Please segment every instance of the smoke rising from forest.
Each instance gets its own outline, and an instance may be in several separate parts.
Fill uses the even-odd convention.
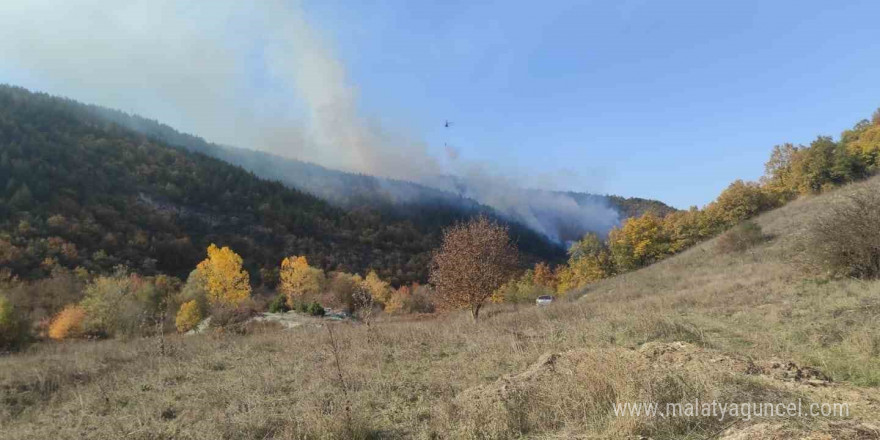
[[[457,151],[442,158],[431,156],[427,144],[402,128],[382,126],[359,111],[358,90],[348,77],[345,65],[335,51],[330,38],[314,26],[302,4],[277,0],[254,3],[225,0],[191,3],[163,0],[54,2],[46,0],[0,3],[0,50],[4,55],[4,65],[0,67],[0,80],[154,118],[180,130],[193,133],[215,142],[262,150],[343,170],[412,181],[450,191],[486,204],[557,241],[570,234],[565,231],[607,230],[618,221],[618,214],[600,201],[584,205],[565,195],[522,188],[518,182],[527,181],[526,176],[509,176],[484,164],[472,163]]]

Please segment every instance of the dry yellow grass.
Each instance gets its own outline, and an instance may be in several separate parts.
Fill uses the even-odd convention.
[[[798,236],[814,215],[841,194],[830,194],[798,201],[755,219],[772,239],[742,253],[722,254],[709,241],[654,266],[589,286],[577,300],[540,308],[529,306],[492,306],[478,324],[462,313],[426,319],[379,319],[370,325],[334,324],[335,351],[326,328],[311,325],[284,332],[270,327],[252,335],[169,336],[161,356],[154,340],[55,343],[38,345],[28,352],[0,359],[0,429],[3,438],[191,439],[240,438],[614,438],[646,436],[653,438],[797,438],[814,431],[832,438],[879,438],[880,409],[880,282],[829,280],[805,273],[796,265]],[[843,421],[821,418],[754,420],[730,425],[711,418],[678,418],[614,417],[611,404],[624,401],[678,401],[696,399],[734,402],[771,401],[851,402],[851,418]],[[789,362],[816,367],[834,380],[816,385],[781,379],[772,365]],[[863,183],[880,190],[880,180]]]

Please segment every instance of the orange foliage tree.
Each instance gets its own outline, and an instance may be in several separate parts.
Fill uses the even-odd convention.
[[[385,305],[384,311],[387,313],[395,313],[405,311],[407,304],[411,299],[412,295],[412,290],[407,286],[402,286],[391,294]]]
[[[52,320],[49,327],[48,335],[51,339],[60,340],[79,337],[83,335],[84,331],[84,323],[86,316],[85,309],[79,306],[73,305],[69,305],[56,315]]]
[[[534,266],[533,273],[533,280],[536,285],[547,287],[555,291],[558,283],[556,275],[547,263],[543,262],[539,262]]]
[[[513,276],[517,267],[519,258],[517,249],[510,240],[507,227],[482,216],[465,223],[458,224],[444,231],[441,247],[435,251],[430,270],[430,281],[436,288],[438,298],[444,308],[469,308],[474,319],[478,318],[481,307],[494,292]]]

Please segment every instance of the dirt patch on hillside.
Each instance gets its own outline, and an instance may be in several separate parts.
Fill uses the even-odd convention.
[[[760,376],[779,381],[811,386],[828,386],[832,381],[830,377],[817,368],[809,366],[800,366],[794,362],[776,359],[764,360],[753,360],[742,356],[730,355],[684,342],[663,343],[659,342],[649,342],[639,348],[638,352],[658,366],[674,366],[688,369]]]
[[[793,362],[775,361],[765,361],[756,364],[758,374],[770,377],[777,380],[788,382],[796,382],[811,386],[828,386],[831,382],[831,378],[817,368],[808,366],[799,366]]]
[[[715,432],[726,440],[753,438],[788,439],[800,438],[821,439],[880,439],[880,432],[875,424],[880,391],[835,383],[820,369],[778,359],[760,360],[725,353],[684,342],[650,342],[634,350],[617,348],[545,353],[521,372],[501,377],[493,383],[466,389],[457,396],[456,405],[464,412],[478,415],[474,424],[513,420],[526,426],[541,426],[542,404],[554,409],[545,413],[559,415],[559,407],[577,405],[587,420],[599,420],[596,424],[616,435],[639,435],[657,430],[664,432],[692,422],[684,420],[672,421],[644,417],[624,420],[611,414],[610,408],[617,402],[673,402],[693,400],[695,393],[701,398],[756,398],[804,399],[809,402],[846,402],[852,409],[850,417],[839,420],[828,418],[800,419],[796,422],[776,423],[778,419],[761,419],[741,420],[725,430]],[[551,431],[571,424],[556,420],[549,424]],[[766,391],[754,393],[755,388]],[[740,391],[730,387],[742,387]]]
[[[808,431],[798,427],[769,423],[758,423],[744,427],[733,427],[724,432],[718,440],[750,440],[754,439],[775,440],[865,440],[880,438],[880,427],[869,423],[862,423],[851,421],[834,422],[822,423]]]

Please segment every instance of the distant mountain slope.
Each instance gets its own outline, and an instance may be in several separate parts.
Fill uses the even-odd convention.
[[[91,105],[86,108],[95,115],[166,143],[218,158],[241,167],[261,177],[276,180],[317,196],[338,206],[349,208],[371,205],[392,205],[416,203],[430,205],[439,203],[459,206],[468,210],[481,208],[478,203],[451,193],[411,182],[338,171],[315,164],[259,151],[211,143],[200,137],[180,132],[169,126],[153,120],[111,109]]]
[[[154,136],[136,132],[97,114],[107,110],[14,87],[0,86],[0,265],[20,276],[35,278],[45,274],[53,260],[70,267],[81,266],[105,272],[122,263],[142,273],[164,272],[184,277],[202,257],[209,242],[230,246],[242,255],[255,283],[260,283],[261,269],[272,270],[285,255],[307,255],[310,261],[326,269],[363,273],[372,267],[395,284],[425,280],[431,249],[438,244],[441,227],[478,212],[492,212],[477,206],[470,210],[423,206],[418,218],[431,220],[420,223],[395,217],[379,209],[363,207],[346,211],[306,193],[269,181],[215,158],[171,146]],[[524,227],[512,223],[512,233],[523,251],[535,258],[557,261],[564,256],[564,250]]]
[[[584,203],[589,200],[598,198],[603,199],[619,212],[621,219],[633,217],[638,217],[650,211],[662,217],[669,213],[677,211],[678,210],[660,201],[635,197],[626,198],[621,196],[611,195],[600,196],[586,193],[572,192],[563,192],[580,203]]]
[[[461,211],[465,216],[477,210],[491,209],[471,199],[455,193],[416,183],[334,170],[315,164],[248,149],[217,145],[198,137],[180,132],[165,124],[116,110],[95,106],[88,106],[89,111],[102,118],[132,129],[163,142],[212,156],[242,167],[261,177],[276,180],[319,197],[343,208],[380,207],[384,213],[400,218],[412,220],[417,224],[433,224],[439,212]],[[621,219],[638,216],[650,210],[662,215],[676,210],[660,201],[637,198],[625,198],[617,196],[605,196],[576,192],[548,192],[543,193],[569,196],[582,206],[597,204],[611,207],[618,212]],[[578,239],[585,232],[582,226],[578,228],[564,228],[560,237],[561,241]],[[450,176],[444,187],[458,187],[463,185]],[[535,190],[535,197],[541,197],[541,190]],[[449,222],[444,218],[441,223]]]

